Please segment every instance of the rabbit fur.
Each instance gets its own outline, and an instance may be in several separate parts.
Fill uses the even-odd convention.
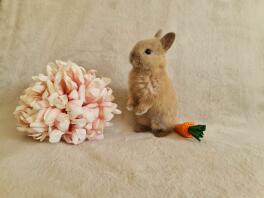
[[[127,109],[130,111],[134,111],[135,125],[134,131],[139,132],[152,131],[155,136],[160,137],[167,135],[174,130],[177,118],[176,117],[176,95],[175,90],[167,72],[166,59],[165,55],[175,41],[175,33],[172,32],[168,33],[161,37],[161,29],[154,36],[153,38],[140,41],[134,46],[130,53],[129,60],[132,66],[132,68],[129,74],[129,92],[127,104]]]

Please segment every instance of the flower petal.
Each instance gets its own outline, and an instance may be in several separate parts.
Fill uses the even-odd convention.
[[[79,85],[84,83],[84,77],[83,73],[81,69],[81,67],[74,63],[69,61],[68,63],[71,65],[71,70],[73,71],[75,83],[76,81]]]
[[[74,119],[74,118],[78,117],[78,116],[83,114],[83,108],[79,106],[75,105],[71,105],[69,109],[68,107],[68,112],[70,116],[70,119]]]
[[[62,136],[64,141],[67,143],[71,144],[72,142],[71,135],[69,134],[65,134]]]
[[[30,125],[30,127],[35,128],[42,128],[47,126],[45,123],[41,122],[32,122]]]
[[[70,123],[69,117],[68,115],[64,113],[60,113],[57,117],[56,121],[55,122],[55,126],[60,130],[65,132],[66,131],[69,129]]]
[[[44,82],[48,80],[49,79],[48,76],[42,75],[44,74],[40,74],[37,76],[33,76],[32,79],[35,80],[44,81]]]
[[[48,127],[39,127],[37,128],[32,128],[34,132],[40,133],[47,132],[48,131]]]
[[[103,89],[105,87],[105,83],[102,79],[98,78],[95,78],[92,82],[94,88],[101,89]]]
[[[87,122],[87,120],[83,118],[79,118],[81,119],[75,119],[71,121],[71,124],[74,124],[76,128],[81,128],[85,127],[85,126]]]
[[[54,86],[56,90],[59,94],[60,95],[62,95],[64,91],[63,92],[63,88],[61,84],[62,78],[62,71],[61,73],[60,71],[56,73],[55,77]]]
[[[122,111],[118,109],[114,109],[113,112],[115,114],[121,114],[122,112]]]
[[[96,133],[96,131],[94,130],[89,130],[86,136],[87,136],[88,140],[92,140],[95,139]]]
[[[86,86],[82,85],[79,87],[78,94],[79,92],[79,98],[81,102],[82,100],[82,104],[84,102],[85,98],[85,87]]]
[[[59,109],[55,108],[54,109],[50,108],[49,108],[44,115],[44,120],[45,124],[49,125],[50,126],[54,125],[54,120],[55,122],[56,118],[61,112]]]
[[[73,144],[76,144],[74,145],[82,143],[86,138],[86,130],[84,129],[75,129],[72,135],[72,140]]]
[[[88,122],[92,122],[96,119],[98,118],[99,114],[99,109],[97,108],[85,108],[84,113],[83,111],[83,116],[87,121]]]
[[[92,123],[88,123],[85,127],[87,130],[91,130],[92,128]]]
[[[50,79],[54,79],[56,72],[57,74],[58,68],[57,64],[53,63],[49,63],[47,66],[47,72],[48,76]]]
[[[36,84],[32,87],[32,91],[34,91],[38,93],[42,93],[45,89],[46,88],[43,84],[39,83],[34,83]]]
[[[79,95],[76,89],[72,90],[68,96],[70,100],[75,100],[79,99]]]
[[[100,95],[100,90],[97,88],[93,88],[93,87],[89,89],[89,91],[90,95],[96,98],[98,98]]]
[[[53,130],[49,133],[49,142],[52,143],[56,143],[60,141],[61,137],[64,133],[62,131],[55,129]]]
[[[110,121],[114,116],[113,113],[109,112],[105,112],[104,117],[106,121]]]
[[[64,81],[67,88],[68,92],[70,92],[74,89],[77,89],[77,84],[68,76],[66,72],[64,72]]]
[[[45,108],[46,108],[50,105],[49,104],[47,100],[43,100],[39,101],[34,101],[29,105],[33,107],[33,109],[39,110]]]
[[[48,80],[47,83],[47,87],[50,94],[56,93],[56,91],[54,85],[51,80]]]

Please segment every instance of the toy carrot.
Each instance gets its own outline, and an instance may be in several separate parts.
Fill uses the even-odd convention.
[[[190,138],[193,137],[200,141],[204,134],[204,132],[206,129],[206,125],[195,125],[195,123],[191,122],[183,122],[185,123],[177,124],[175,128],[175,129],[177,133],[186,138]]]

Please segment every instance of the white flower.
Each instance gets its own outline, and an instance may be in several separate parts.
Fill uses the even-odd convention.
[[[33,138],[37,140],[42,141],[48,138],[50,143],[57,143],[62,139],[68,143],[79,144],[87,139],[91,140],[102,139],[104,127],[110,126],[110,121],[114,115],[121,113],[117,108],[116,104],[112,102],[114,98],[112,94],[112,89],[106,86],[112,81],[108,78],[99,78],[95,76],[96,70],[90,70],[86,71],[83,67],[71,62],[56,61],[47,65],[47,75],[42,74],[32,77],[33,82],[24,92],[20,97],[20,104],[15,110],[14,114],[17,120],[17,129],[26,133]]]

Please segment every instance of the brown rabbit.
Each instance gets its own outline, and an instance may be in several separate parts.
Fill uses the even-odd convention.
[[[142,132],[152,130],[155,136],[160,137],[167,135],[174,130],[176,123],[176,94],[172,83],[168,76],[166,68],[166,60],[165,55],[167,51],[171,46],[175,39],[175,33],[168,33],[161,38],[161,30],[159,30],[153,38],[141,41],[140,41],[135,45],[130,54],[130,62],[133,67],[129,75],[129,93],[127,105],[127,109],[135,112],[135,123],[136,121],[135,130],[137,132]]]

